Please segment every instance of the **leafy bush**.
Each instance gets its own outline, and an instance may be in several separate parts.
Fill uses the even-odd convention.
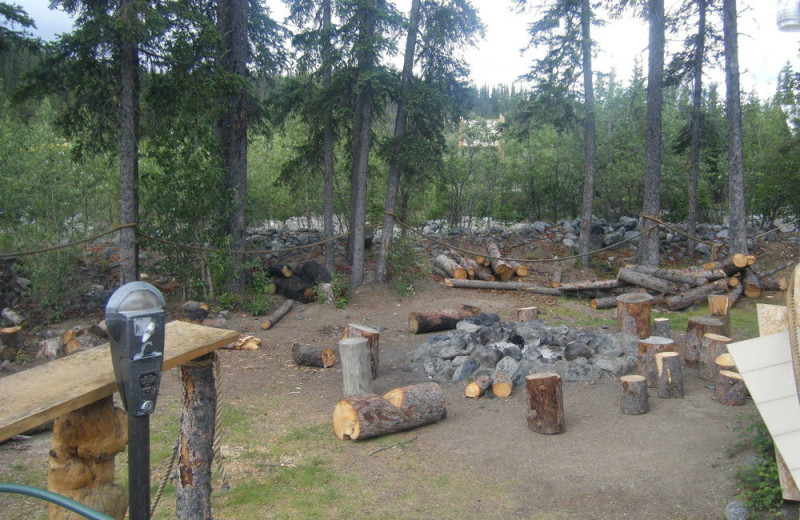
[[[759,518],[780,517],[780,507],[783,501],[772,437],[760,417],[756,415],[744,417],[746,423],[737,427],[740,432],[740,441],[731,446],[730,453],[751,449],[755,452],[755,457],[746,464],[739,466],[736,470],[735,475],[738,482],[740,491],[739,495],[745,505],[752,511],[759,511]]]
[[[425,278],[429,273],[430,267],[422,253],[414,247],[416,242],[407,237],[394,240],[387,260],[390,275],[389,286],[398,296],[407,297],[413,295],[415,283]]]

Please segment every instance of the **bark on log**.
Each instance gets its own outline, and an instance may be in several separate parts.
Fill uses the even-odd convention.
[[[471,279],[475,277],[475,271],[477,267],[477,263],[473,260],[465,258],[465,257],[456,251],[452,250],[447,250],[444,254],[451,258],[455,263],[462,267],[466,270],[467,278]]]
[[[503,281],[508,281],[515,273],[515,269],[505,260],[503,260],[498,246],[494,241],[489,241],[486,245],[489,256],[494,258],[490,258],[490,264],[495,275]]]
[[[746,269],[743,276],[744,294],[750,298],[757,298],[761,296],[762,292],[761,278],[751,269]]]
[[[485,266],[476,262],[475,274],[475,278],[482,281],[487,281],[492,282],[496,280],[495,276],[491,272],[491,270]]]
[[[695,275],[690,272],[679,270],[658,268],[660,267],[633,264],[626,267],[638,272],[675,283],[688,285],[694,287],[707,283],[707,278]]]
[[[180,365],[180,375],[183,386],[183,408],[180,425],[180,439],[178,451],[176,489],[176,515],[178,519],[189,519],[212,518],[211,505],[211,474],[214,455],[213,446],[217,397],[212,359],[213,354],[201,357],[188,364]]]
[[[0,329],[0,361],[14,361],[20,348],[21,340],[20,340],[22,328],[21,326],[14,326]]]
[[[419,391],[407,386],[403,393],[403,406],[397,407],[384,397],[373,395],[355,395],[339,401],[334,408],[333,417],[334,432],[340,440],[359,440],[402,431],[433,423],[446,417],[442,388],[435,389],[432,385],[439,386],[433,383],[418,386],[427,386],[424,390]],[[392,398],[393,390],[386,394]]]
[[[740,406],[745,404],[746,398],[746,386],[741,375],[737,372],[725,370],[721,370],[715,385],[714,400],[725,405]]]
[[[294,273],[292,269],[287,265],[268,265],[267,270],[270,274],[275,283],[275,279],[286,278],[292,277]]]
[[[299,366],[305,366],[321,368],[327,368],[333,366],[336,360],[336,354],[335,350],[329,347],[323,347],[304,345],[295,342],[292,346],[292,358],[295,364]]]
[[[596,298],[591,300],[590,303],[591,308],[596,309],[601,309],[612,308],[617,306],[617,296],[609,296],[611,297]]]
[[[732,303],[730,299],[727,295],[721,294],[723,295],[708,295],[708,301],[709,313],[711,317],[720,318],[723,322],[723,326],[721,334],[728,336],[730,335],[730,308],[732,307]]]
[[[620,378],[621,393],[620,406],[622,413],[630,415],[640,415],[649,412],[649,398],[647,381],[645,377],[638,375],[625,375]]]
[[[650,336],[650,320],[651,304],[653,297],[646,293],[628,293],[616,297],[617,305],[617,319],[619,332],[637,335],[641,340]]]
[[[657,395],[661,398],[684,398],[684,393],[682,367],[682,359],[679,353],[675,352],[662,352],[655,355],[657,371]]]
[[[705,334],[710,333],[721,334],[723,327],[723,322],[718,318],[710,317],[697,316],[689,318],[687,324],[687,328],[685,338],[684,359],[687,366],[692,367],[696,367],[700,359],[700,355],[702,343]]]
[[[312,286],[319,283],[328,283],[332,280],[330,272],[321,265],[315,261],[311,260],[303,263],[298,270],[297,275]]]
[[[516,308],[516,321],[521,322],[530,321],[538,319],[539,311],[539,307],[531,306],[533,307]]]
[[[529,429],[536,433],[547,434],[559,434],[565,432],[565,421],[563,405],[563,394],[561,377],[555,373],[538,373],[526,376],[528,412],[527,420]]]
[[[469,398],[477,398],[483,395],[492,385],[492,379],[487,375],[481,375],[467,385],[465,389],[465,396]]]
[[[562,294],[561,290],[548,287],[544,287],[529,283],[517,282],[504,282],[473,280],[461,280],[448,278],[444,280],[444,285],[449,287],[460,288],[485,289],[498,290],[522,290],[540,294],[558,296]]]
[[[605,280],[581,281],[577,282],[561,283],[558,288],[562,291],[578,291],[601,290],[613,289],[623,287],[627,284],[619,279],[608,279]]]
[[[273,277],[272,281],[275,286],[278,293],[284,296],[288,299],[296,300],[305,303],[309,303],[315,300],[316,296],[313,290],[309,284],[297,276],[289,277]]]
[[[451,278],[463,280],[468,278],[466,269],[462,266],[458,264],[451,258],[441,253],[432,260],[434,266],[438,267],[448,273]]]
[[[480,313],[480,308],[468,305],[460,305],[457,307],[440,311],[414,312],[410,313],[408,321],[410,330],[413,334],[419,334],[438,331],[454,329],[457,323],[465,318],[474,316]]]
[[[734,306],[743,293],[743,286],[741,285],[737,287],[728,292],[727,296],[731,301]]]
[[[651,334],[655,336],[667,338],[671,338],[671,334],[670,319],[665,317],[653,318]]]
[[[724,272],[728,276],[732,276],[749,266],[749,260],[745,254],[738,253],[722,261],[716,262],[709,262],[703,265],[704,269],[709,271],[720,270]]]
[[[184,316],[191,321],[199,322],[207,318],[210,310],[208,303],[204,302],[192,301],[191,300],[183,303],[181,307]]]
[[[727,290],[727,282],[724,280],[717,280],[701,286],[687,291],[685,293],[669,297],[665,300],[668,308],[673,311],[685,309],[698,302],[706,299],[708,295],[713,294],[722,293]]]
[[[383,398],[394,406],[404,410],[409,410],[416,414],[428,417],[434,418],[434,422],[444,419],[446,416],[445,400],[443,390],[439,384],[434,382],[429,382],[409,385],[391,390],[382,396]]]
[[[115,465],[115,455],[125,450],[127,443],[127,416],[123,410],[114,406],[110,396],[55,419],[48,461],[47,489],[77,501],[116,519],[123,520],[128,506],[128,494],[125,488],[114,483]],[[48,510],[48,519],[66,520],[77,516],[73,513],[50,503]]]
[[[723,335],[711,333],[704,334],[701,346],[698,369],[698,375],[700,379],[712,382],[716,382],[719,370],[715,362],[718,357],[727,352],[727,344],[733,340],[729,337]]]
[[[350,323],[345,327],[342,338],[363,338],[367,339],[370,365],[370,371],[373,379],[377,378],[378,371],[380,363],[380,352],[379,348],[380,332],[376,329],[361,325]]]
[[[653,388],[657,387],[658,383],[658,369],[656,365],[655,356],[659,353],[672,351],[674,346],[674,341],[668,338],[652,336],[640,340],[638,345],[637,362],[638,373],[646,379],[648,387]]]
[[[287,299],[272,313],[265,318],[262,322],[261,327],[262,330],[267,330],[271,328],[286,315],[290,311],[293,306],[293,300]]]
[[[628,268],[621,268],[618,272],[617,278],[622,281],[641,287],[665,294],[678,294],[682,291],[677,285],[662,279]]]
[[[17,313],[12,309],[6,306],[0,313],[1,316],[15,326],[20,326],[24,328],[27,326],[28,322],[26,318]]]
[[[368,342],[367,338],[346,338],[339,341],[339,352],[341,361],[343,380],[343,394],[345,398],[356,395],[367,394],[372,394],[372,376],[369,357]]]
[[[770,276],[766,277],[761,277],[761,286],[763,290],[770,291],[784,291],[788,289],[789,284],[788,279],[784,276]]]
[[[492,380],[492,392],[497,397],[503,398],[508,397],[511,395],[513,388],[513,384],[512,375],[501,371],[495,371]]]
[[[562,275],[562,271],[561,267],[554,267],[553,274],[551,280],[551,288],[559,288],[561,284]]]

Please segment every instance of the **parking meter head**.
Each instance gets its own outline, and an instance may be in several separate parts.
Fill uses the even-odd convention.
[[[159,290],[146,282],[131,282],[117,289],[110,298],[106,306],[106,322],[110,337],[112,360],[118,388],[125,409],[129,415],[139,416],[148,415],[154,411],[162,370],[164,346],[165,312],[165,300]]]

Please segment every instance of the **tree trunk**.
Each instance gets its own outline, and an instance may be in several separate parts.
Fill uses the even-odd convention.
[[[333,125],[333,117],[331,109],[326,106],[323,121],[323,235],[327,240],[334,236],[334,144],[335,139]],[[330,89],[332,82],[332,61],[333,57],[332,30],[332,15],[331,0],[322,0],[323,22],[322,67],[322,84],[324,89]],[[334,258],[335,242],[331,240],[323,245],[325,269],[331,274],[334,269]]]
[[[729,197],[729,249],[731,253],[748,253],[747,240],[745,200],[742,128],[740,97],[740,75],[739,71],[737,7],[736,0],[723,0],[723,25],[725,64],[726,88],[726,116],[728,135]]]
[[[420,9],[420,0],[412,0],[409,18],[409,26],[406,44],[403,69],[401,77],[399,97],[397,103],[397,112],[394,131],[394,153],[391,160],[387,186],[386,209],[388,213],[384,214],[380,246],[376,267],[376,275],[377,281],[384,283],[388,282],[388,270],[387,261],[393,233],[394,219],[389,213],[394,213],[396,208],[397,196],[401,173],[400,156],[402,149],[402,140],[406,131],[406,107],[409,95],[409,87],[412,77]]]
[[[333,348],[327,347],[318,347],[294,343],[292,346],[292,357],[295,364],[299,366],[306,366],[320,368],[327,368],[333,366],[336,360],[336,354]]]
[[[215,415],[217,398],[214,380],[213,365],[210,361],[213,354],[198,359],[180,367],[180,374],[183,385],[183,411],[181,416],[176,487],[176,515],[179,520],[213,519],[211,505],[211,475],[213,459],[213,441],[215,433]]]
[[[659,233],[657,223],[644,217],[649,216],[660,217],[660,192],[661,170],[663,82],[665,31],[664,0],[648,0],[649,38],[647,98],[646,117],[644,199],[640,228],[644,232],[639,242],[638,263],[655,266],[659,265]]]
[[[556,373],[538,373],[526,376],[526,383],[528,410],[528,426],[531,431],[543,434],[559,434],[565,432],[565,422],[563,404],[562,378]]]
[[[620,407],[622,412],[629,415],[639,415],[649,413],[649,399],[647,379],[640,375],[627,375],[620,377],[621,393]]]
[[[653,297],[646,293],[628,293],[616,297],[617,305],[617,319],[619,332],[637,335],[641,340],[650,336],[650,326],[651,304]]]
[[[655,355],[656,366],[657,370],[657,395],[661,398],[683,398],[684,394],[682,367],[682,358],[678,352],[663,352]]]
[[[120,32],[119,51],[120,81],[120,187],[119,191],[120,209],[120,224],[133,224],[139,222],[138,165],[139,101],[139,65],[138,44],[130,35],[135,33],[134,26],[139,23],[136,3],[132,0],[122,0],[120,7],[121,24],[126,28]],[[120,230],[119,258],[120,262],[120,285],[138,280],[139,271],[138,260],[138,246],[135,227],[127,227]]]
[[[369,354],[368,340],[365,338],[344,338],[339,341],[339,352],[341,361],[343,380],[343,393],[344,397],[348,397],[356,395],[372,393],[372,375]]]
[[[694,56],[692,106],[690,129],[690,168],[688,182],[687,233],[689,237],[687,244],[687,250],[689,258],[695,258],[696,241],[692,238],[696,235],[697,221],[698,184],[700,161],[701,127],[702,93],[702,78],[705,55],[706,15],[706,0],[697,0],[698,14],[698,30],[695,42]]]
[[[590,0],[581,0],[581,47],[583,71],[584,99],[584,158],[585,164],[580,233],[579,240],[579,253],[583,254],[582,261],[584,266],[589,266],[590,260],[589,251],[590,245],[594,187],[596,150],[595,121],[595,103],[593,85],[591,25],[591,7]]]
[[[465,318],[474,316],[480,313],[480,308],[468,305],[460,305],[457,307],[440,311],[414,312],[410,313],[408,321],[410,331],[414,334],[419,334],[444,330],[449,330],[454,329],[457,323]]]
[[[247,180],[248,120],[246,87],[239,85],[235,92],[231,92],[226,101],[226,109],[219,124],[222,162],[229,206],[226,230],[231,239],[231,250],[242,251],[246,248],[245,235],[245,208],[247,196]],[[218,4],[218,23],[223,40],[224,55],[220,63],[227,73],[244,81],[247,75],[247,64],[249,48],[247,19],[248,5],[247,0],[221,0]],[[228,283],[228,291],[235,292],[240,290],[242,285],[241,274],[242,254],[233,253],[232,258],[232,276]]]

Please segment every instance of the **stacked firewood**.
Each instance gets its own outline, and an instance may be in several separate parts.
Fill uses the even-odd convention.
[[[726,293],[734,304],[742,295],[757,299],[763,291],[783,291],[789,286],[786,277],[773,275],[795,264],[791,261],[767,272],[759,273],[753,266],[757,258],[753,255],[735,254],[726,260],[707,263],[700,267],[683,269],[670,269],[640,265],[630,265],[620,268],[615,279],[593,280],[561,283],[561,268],[554,268],[551,285],[547,287],[531,283],[511,282],[483,282],[453,275],[445,279],[445,285],[452,287],[506,289],[523,290],[540,294],[581,296],[591,298],[591,306],[598,309],[615,307],[617,295],[633,291],[645,291],[656,297],[655,303],[662,304],[671,310],[681,310],[706,299],[710,295]]]
[[[331,282],[331,274],[323,267],[313,260],[304,263],[296,269],[290,266],[276,264],[266,266],[271,276],[271,281],[275,288],[276,292],[290,299],[306,303],[314,301],[316,297],[314,287],[318,284]]]
[[[455,250],[448,250],[432,258],[431,262],[435,273],[447,279],[472,280],[491,282],[498,281],[507,282],[513,277],[526,277],[529,273],[528,267],[519,263],[503,259],[498,245],[490,240],[486,247],[488,254],[477,256],[473,259],[466,258]]]

